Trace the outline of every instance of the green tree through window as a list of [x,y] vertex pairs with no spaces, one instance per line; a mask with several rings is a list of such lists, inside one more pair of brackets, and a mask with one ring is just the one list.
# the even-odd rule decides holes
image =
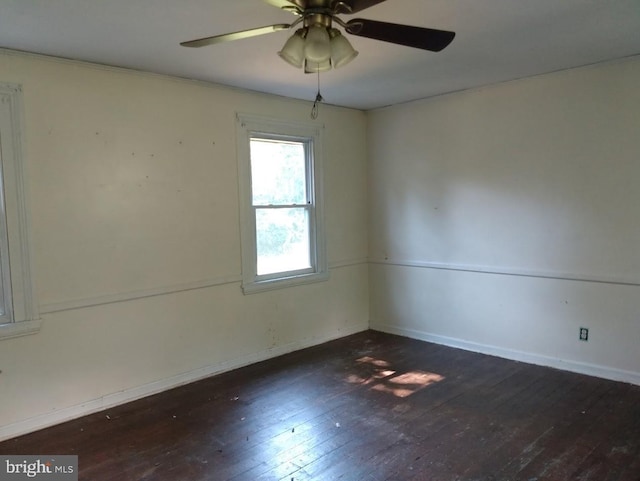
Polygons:
[[270,139],[252,138],[250,144],[252,191],[252,203],[255,210],[257,257],[257,275],[263,275],[311,268],[310,250],[309,211],[310,202],[306,170],[306,143]]

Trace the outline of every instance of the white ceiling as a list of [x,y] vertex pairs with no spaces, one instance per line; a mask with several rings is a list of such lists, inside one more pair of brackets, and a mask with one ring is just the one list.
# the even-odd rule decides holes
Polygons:
[[[454,31],[458,34],[452,44],[439,54],[352,36],[348,38],[361,55],[345,67],[321,74],[321,89],[326,102],[365,110],[473,87],[640,54],[640,0],[389,0],[359,13],[358,17]],[[295,17],[260,0],[0,0],[0,43],[1,47],[184,77],[292,97],[312,100],[316,95],[317,77],[294,69],[276,55],[290,34],[286,31],[197,49],[179,47],[181,41],[278,23],[291,23]]]

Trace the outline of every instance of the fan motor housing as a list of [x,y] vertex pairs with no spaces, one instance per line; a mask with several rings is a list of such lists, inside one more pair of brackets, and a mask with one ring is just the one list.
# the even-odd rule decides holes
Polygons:
[[304,20],[304,26],[306,27],[318,25],[331,29],[333,16],[325,11],[320,12],[315,12],[305,13]]

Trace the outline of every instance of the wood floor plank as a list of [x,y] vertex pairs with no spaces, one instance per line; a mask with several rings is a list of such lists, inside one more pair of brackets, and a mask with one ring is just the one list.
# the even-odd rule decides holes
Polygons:
[[78,454],[81,480],[91,481],[337,481],[450,481],[529,480],[640,481],[640,387],[539,367],[376,332],[369,331],[213,377],[41,431],[0,443],[1,454]]

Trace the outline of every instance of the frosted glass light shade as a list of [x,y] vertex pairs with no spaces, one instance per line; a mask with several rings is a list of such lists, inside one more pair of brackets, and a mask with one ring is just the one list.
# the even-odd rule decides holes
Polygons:
[[326,71],[331,70],[332,67],[330,58],[322,62],[314,62],[307,59],[304,66],[305,73],[311,73],[322,72]]
[[352,46],[348,40],[336,29],[332,29],[331,34],[331,59],[334,68],[338,68],[347,64],[357,57],[358,53]]
[[301,68],[303,66],[305,58],[304,54],[305,50],[305,40],[303,36],[303,30],[299,29],[289,38],[278,55],[288,63],[297,68]]
[[331,59],[331,49],[329,33],[326,28],[320,25],[313,25],[307,28],[308,30],[305,42],[304,55],[308,61],[316,63],[322,63]]

